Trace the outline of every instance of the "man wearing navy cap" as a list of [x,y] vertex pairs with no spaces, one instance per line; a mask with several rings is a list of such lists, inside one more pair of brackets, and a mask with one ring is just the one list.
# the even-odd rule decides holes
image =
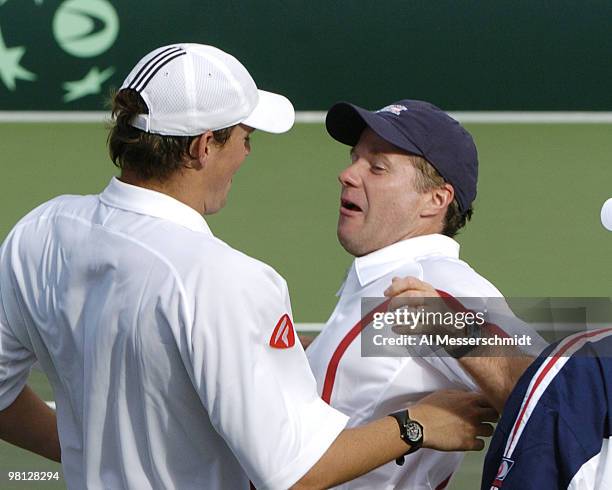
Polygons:
[[[459,258],[459,245],[453,238],[472,216],[472,204],[476,196],[478,168],[477,150],[470,134],[456,121],[431,103],[413,100],[401,100],[374,112],[346,103],[338,103],[329,110],[326,121],[327,130],[334,139],[350,147],[350,163],[339,175],[341,190],[337,235],[341,244],[355,259],[338,294],[339,301],[323,331],[309,347],[307,353],[322,399],[350,417],[349,426],[355,426],[386,414],[401,411],[429,393],[442,389],[483,389],[494,401],[503,400],[511,388],[504,383],[501,369],[490,376],[491,385],[484,387],[480,377],[467,374],[458,360],[452,357],[362,357],[361,332],[369,321],[362,321],[362,298],[380,298],[395,278],[411,276],[428,283],[454,297],[501,297],[501,292]],[[347,489],[441,489],[446,487],[462,459],[462,453],[446,453],[425,449],[418,449],[419,420],[410,420],[409,409],[407,419],[397,417],[400,426],[414,442],[403,464],[392,462],[338,488]],[[498,393],[490,392],[491,386],[498,386]]]

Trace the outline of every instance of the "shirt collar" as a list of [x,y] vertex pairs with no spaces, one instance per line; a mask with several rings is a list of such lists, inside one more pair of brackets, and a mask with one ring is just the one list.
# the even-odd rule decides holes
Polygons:
[[438,234],[432,234],[415,237],[400,241],[361,257],[357,257],[354,261],[354,269],[360,285],[362,287],[390,273],[401,264],[410,261],[415,261],[425,256],[440,255],[457,259],[459,255],[460,245],[452,238]]
[[114,176],[107,187],[99,196],[100,200],[110,206],[141,214],[168,220],[195,231],[203,232],[212,236],[212,232],[202,215],[192,208],[168,195],[142,187],[124,183]]

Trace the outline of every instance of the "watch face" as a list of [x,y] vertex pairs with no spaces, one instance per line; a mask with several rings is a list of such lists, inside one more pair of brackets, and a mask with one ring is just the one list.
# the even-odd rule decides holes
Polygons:
[[410,442],[414,442],[416,443],[420,442],[423,436],[422,427],[417,422],[411,421],[406,425],[407,437]]

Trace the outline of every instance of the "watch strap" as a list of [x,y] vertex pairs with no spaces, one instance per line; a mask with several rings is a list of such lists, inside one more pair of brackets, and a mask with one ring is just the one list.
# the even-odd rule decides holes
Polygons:
[[407,430],[408,424],[412,422],[419,424],[422,434],[422,426],[417,422],[410,419],[408,410],[403,410],[390,415],[396,420],[400,429],[400,438],[407,444],[411,446],[406,453],[396,459],[396,464],[402,466],[405,461],[405,456],[410,454],[416,451],[422,447],[422,436],[420,441],[416,442],[410,440]]

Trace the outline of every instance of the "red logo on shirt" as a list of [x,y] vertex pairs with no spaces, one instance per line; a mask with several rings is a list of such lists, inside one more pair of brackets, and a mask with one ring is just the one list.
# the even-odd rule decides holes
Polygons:
[[293,347],[295,343],[295,336],[293,324],[288,314],[284,314],[279,320],[271,336],[269,344],[272,347],[282,349]]
[[514,465],[514,461],[507,458],[503,458],[499,468],[495,479],[492,485],[491,489],[497,489],[501,488],[504,480],[508,474],[513,465]]

